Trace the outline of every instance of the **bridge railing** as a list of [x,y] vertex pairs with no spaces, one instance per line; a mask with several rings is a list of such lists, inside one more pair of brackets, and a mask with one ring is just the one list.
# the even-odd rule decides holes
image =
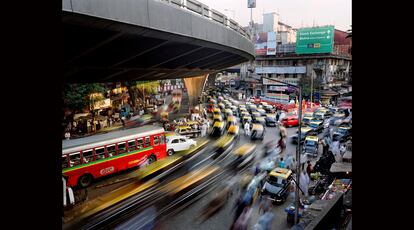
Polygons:
[[210,8],[206,5],[198,1],[194,0],[157,0],[171,5],[177,7],[190,11],[215,22],[221,24],[226,27],[235,31],[250,40],[251,40],[249,33],[235,21],[227,18],[227,16],[220,12]]

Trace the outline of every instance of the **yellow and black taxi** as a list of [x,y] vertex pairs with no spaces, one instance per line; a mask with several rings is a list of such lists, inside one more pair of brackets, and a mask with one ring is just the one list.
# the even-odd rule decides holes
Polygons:
[[226,121],[227,121],[226,129],[227,129],[232,125],[237,125],[237,120],[235,116],[228,116]]
[[225,131],[224,122],[220,121],[217,121],[213,123],[212,131],[211,131],[210,135],[213,136],[218,137],[223,135]]
[[213,148],[215,151],[213,155],[213,158],[217,158],[219,156],[223,153],[224,153],[226,149],[227,149],[234,144],[233,140],[235,139],[235,136],[231,135],[222,135],[215,143]]
[[305,139],[303,146],[303,150],[304,154],[309,155],[315,157],[318,155],[319,144],[319,140],[318,136],[307,136]]
[[274,204],[279,204],[283,203],[286,199],[289,193],[288,189],[290,185],[293,178],[292,177],[292,171],[288,169],[282,168],[275,168],[270,172],[265,180],[266,180],[261,190],[261,196],[268,199],[272,200]]
[[221,110],[218,108],[213,108],[213,115],[221,115]]
[[[312,128],[311,128],[307,126],[302,126],[301,131],[301,143],[305,141],[306,136],[315,134],[315,133]],[[292,143],[298,143],[298,130],[295,135],[290,136]]]
[[225,105],[223,103],[219,103],[218,106],[221,110],[224,110],[225,109]]
[[263,125],[263,126],[267,124],[266,123],[265,117],[261,116],[259,117],[253,117],[253,118],[252,122],[255,123]]
[[247,121],[249,124],[252,120],[252,119],[250,115],[245,115],[241,118],[242,124],[240,125],[244,125]]
[[255,157],[256,151],[256,145],[251,143],[245,143],[233,151],[232,154],[233,159],[231,165],[234,168],[242,168],[246,166],[249,166],[253,161]]
[[252,124],[251,125],[251,140],[263,140],[265,135],[265,129],[263,125],[262,124],[254,123]]
[[214,114],[213,117],[213,123],[216,122],[222,122],[223,120],[222,116],[219,114]]
[[225,109],[224,112],[225,117],[232,116],[233,116],[233,111],[230,109]]
[[239,133],[239,129],[240,129],[238,125],[230,125],[227,130],[227,135],[231,135],[235,137],[236,140],[238,140],[240,136]]
[[313,120],[309,122],[308,127],[310,127],[313,131],[317,133],[321,133],[323,130],[323,121],[315,120]]
[[311,116],[309,116],[305,114],[305,115],[302,120],[302,124],[306,125],[310,125],[309,124],[314,118]]
[[337,140],[341,142],[345,142],[352,139],[352,127],[348,125],[347,126],[343,125],[344,126],[339,126],[335,132],[333,134],[333,139],[334,141]]
[[240,117],[246,116],[250,116],[250,113],[248,111],[244,110],[243,109],[240,113]]

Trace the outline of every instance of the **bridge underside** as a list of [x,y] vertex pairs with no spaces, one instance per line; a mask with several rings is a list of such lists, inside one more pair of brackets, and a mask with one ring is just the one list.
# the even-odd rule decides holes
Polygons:
[[249,55],[237,49],[198,39],[137,26],[89,16],[63,11],[62,19],[64,34],[64,82],[106,82],[140,80],[152,80],[182,78],[203,75],[216,72],[249,60]]

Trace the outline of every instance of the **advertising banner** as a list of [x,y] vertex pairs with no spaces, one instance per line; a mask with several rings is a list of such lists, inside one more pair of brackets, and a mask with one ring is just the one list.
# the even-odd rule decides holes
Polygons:
[[299,54],[325,53],[332,53],[333,51],[334,30],[334,26],[324,26],[326,27],[304,28],[298,29],[297,35],[296,48],[296,53]]
[[256,55],[275,55],[276,53],[276,32],[265,32],[261,33],[257,33],[255,36],[255,47]]
[[267,51],[266,55],[275,55],[276,53],[276,32],[268,32],[267,37]]

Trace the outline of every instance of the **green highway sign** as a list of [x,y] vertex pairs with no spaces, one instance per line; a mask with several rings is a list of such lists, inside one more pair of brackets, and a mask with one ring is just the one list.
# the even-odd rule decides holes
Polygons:
[[304,28],[298,29],[297,35],[296,48],[296,53],[299,54],[325,53],[333,53],[334,30],[334,26],[326,26],[324,27]]

